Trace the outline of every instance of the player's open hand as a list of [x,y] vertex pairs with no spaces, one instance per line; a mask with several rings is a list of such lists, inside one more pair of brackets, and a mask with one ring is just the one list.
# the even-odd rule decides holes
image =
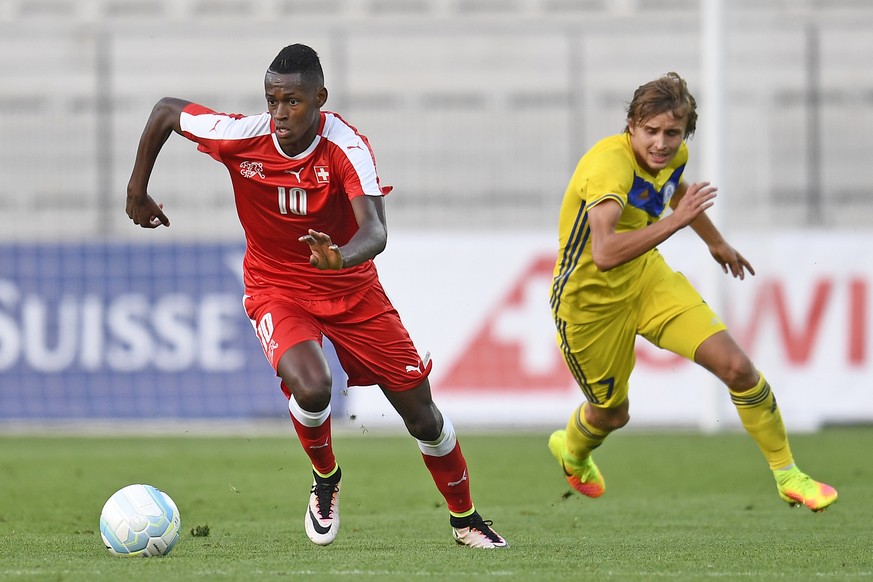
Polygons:
[[343,265],[343,258],[338,245],[332,243],[330,236],[324,233],[310,229],[306,235],[300,237],[299,241],[306,243],[310,246],[311,255],[309,259],[310,264],[320,270],[340,270]]
[[709,182],[691,183],[674,209],[673,214],[683,227],[688,225],[701,214],[714,204],[714,199],[717,194],[717,188],[713,186],[712,187]]
[[726,242],[708,247],[713,257],[721,266],[725,274],[730,274],[735,278],[744,279],[746,270],[754,277],[755,271],[747,259]]
[[152,229],[162,225],[169,227],[171,223],[163,211],[163,204],[156,203],[148,194],[136,196],[128,193],[126,204],[126,212],[133,222],[143,228],[148,228]]

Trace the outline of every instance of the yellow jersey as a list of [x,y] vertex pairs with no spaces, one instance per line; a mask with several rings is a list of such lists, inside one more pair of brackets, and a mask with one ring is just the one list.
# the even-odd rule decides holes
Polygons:
[[637,163],[627,132],[605,138],[592,147],[580,160],[565,192],[559,215],[559,249],[551,289],[551,305],[554,316],[571,323],[583,323],[610,313],[616,308],[631,307],[628,303],[636,298],[642,271],[650,258],[659,251],[653,249],[630,261],[605,272],[598,270],[593,261],[587,210],[606,200],[613,200],[622,206],[622,212],[615,232],[638,230],[660,219],[681,181],[688,158],[688,148],[684,142],[670,164],[653,177]]

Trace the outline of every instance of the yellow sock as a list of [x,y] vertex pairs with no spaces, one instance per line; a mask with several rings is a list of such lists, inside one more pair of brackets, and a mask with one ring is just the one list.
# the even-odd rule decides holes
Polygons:
[[729,391],[733,403],[746,430],[756,442],[769,464],[772,470],[782,469],[794,463],[781,414],[769,385],[763,376],[759,374],[759,381],[753,388],[744,392]]
[[575,410],[567,424],[565,442],[565,448],[566,452],[577,460],[581,460],[587,458],[593,450],[600,446],[609,433],[599,430],[588,423],[585,419],[584,410],[588,403],[584,403]]

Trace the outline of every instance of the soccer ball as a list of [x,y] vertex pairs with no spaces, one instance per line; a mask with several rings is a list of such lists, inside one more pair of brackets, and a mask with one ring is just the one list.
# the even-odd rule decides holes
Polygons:
[[105,504],[101,512],[100,523],[101,536],[107,549],[114,555],[147,557],[164,555],[170,552],[179,540],[180,522],[180,514],[173,500],[165,493],[152,486],[144,484],[132,484],[121,489],[112,495]]

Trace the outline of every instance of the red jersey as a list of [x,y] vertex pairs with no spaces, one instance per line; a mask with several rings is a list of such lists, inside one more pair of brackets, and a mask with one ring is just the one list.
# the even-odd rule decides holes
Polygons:
[[230,174],[238,216],[245,233],[247,246],[243,266],[246,291],[249,295],[277,290],[305,298],[325,298],[338,296],[371,284],[378,278],[373,260],[338,271],[321,271],[309,264],[310,247],[297,239],[312,229],[328,234],[334,243],[343,246],[359,229],[349,200],[360,195],[382,196],[391,190],[381,186],[376,170],[374,155],[365,136],[334,113],[322,112],[318,134],[306,150],[293,157],[284,153],[276,139],[273,122],[269,112],[251,116],[219,113],[197,104],[188,104],[183,111],[179,121],[184,135],[198,144],[198,148],[226,166]]

